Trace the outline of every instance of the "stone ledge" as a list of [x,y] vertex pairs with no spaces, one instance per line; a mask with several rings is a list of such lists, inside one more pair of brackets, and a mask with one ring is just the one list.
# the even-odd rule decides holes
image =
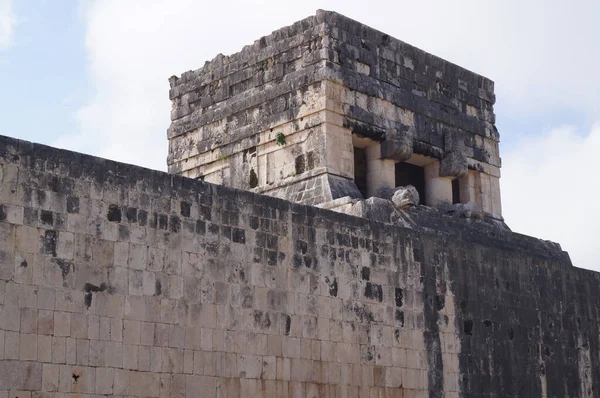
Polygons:
[[[294,203],[284,200],[247,191],[221,186],[128,164],[118,162],[0,135],[0,163],[17,163],[24,167],[63,173],[71,178],[81,178],[100,183],[109,181],[116,187],[138,186],[156,195],[195,198],[202,196],[228,197],[245,203],[258,203],[267,207],[290,210],[295,213],[359,228],[369,227],[377,230],[400,227],[335,212],[330,210]],[[535,256],[546,258],[560,259],[563,263],[571,265],[568,254],[562,250],[558,244],[499,229],[494,226],[441,216],[438,212],[425,211],[420,208],[409,214],[414,229],[426,233],[444,234],[451,238],[503,249],[511,248]]]

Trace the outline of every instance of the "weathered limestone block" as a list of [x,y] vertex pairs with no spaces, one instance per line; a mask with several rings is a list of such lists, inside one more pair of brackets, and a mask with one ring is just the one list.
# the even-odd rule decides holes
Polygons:
[[463,134],[459,133],[453,133],[447,132],[444,136],[444,152],[443,157],[440,162],[439,171],[439,175],[442,177],[462,177],[466,175],[468,171],[468,166],[465,143],[465,138]]
[[419,195],[416,189],[413,186],[409,185],[404,187],[400,187],[396,189],[391,199],[396,209],[400,210],[409,206],[414,206],[419,204]]
[[42,386],[42,364],[37,362],[30,361],[8,360],[0,360],[0,390],[19,390],[40,391]]
[[411,127],[405,131],[401,131],[396,129],[386,131],[386,139],[381,144],[381,157],[395,160],[395,161],[400,162],[408,160],[413,154],[413,142],[415,138],[415,131],[414,127]]
[[472,202],[465,203],[461,203],[444,206],[439,209],[448,214],[458,217],[465,218],[482,220],[484,217],[484,213],[480,206]]

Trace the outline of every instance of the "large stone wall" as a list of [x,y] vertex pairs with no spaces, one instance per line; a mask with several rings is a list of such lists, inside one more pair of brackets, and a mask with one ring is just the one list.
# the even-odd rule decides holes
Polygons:
[[598,295],[599,274],[575,268],[557,245],[506,231],[477,221],[459,220],[422,207],[406,213],[402,226],[382,223],[48,147],[0,137],[0,397],[50,398],[115,396],[140,397],[593,397],[600,379]]

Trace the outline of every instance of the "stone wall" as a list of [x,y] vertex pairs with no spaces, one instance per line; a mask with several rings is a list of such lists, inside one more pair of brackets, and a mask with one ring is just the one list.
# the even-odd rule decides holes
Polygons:
[[245,397],[592,397],[600,380],[598,273],[574,268],[558,245],[502,230],[482,222],[456,219],[422,207],[410,211],[395,226],[84,155],[0,137],[0,397]]

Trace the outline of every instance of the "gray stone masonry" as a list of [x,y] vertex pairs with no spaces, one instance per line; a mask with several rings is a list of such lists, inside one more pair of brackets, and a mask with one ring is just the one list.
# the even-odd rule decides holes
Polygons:
[[[261,38],[253,44],[230,56],[219,55],[199,69],[170,77],[171,125],[168,130],[169,146],[168,166],[171,173],[314,205],[326,203],[343,197],[360,198],[374,196],[381,187],[395,188],[394,163],[403,162],[432,167],[426,174],[428,190],[426,205],[435,206],[452,201],[452,180],[460,179],[462,203],[474,202],[491,217],[501,219],[499,179],[500,175],[499,139],[493,109],[495,98],[492,81],[339,14],[320,10],[316,14]],[[355,183],[355,159],[357,148],[367,148],[370,173],[367,178],[367,191],[361,193]]]
[[370,220],[142,168],[0,136],[0,397],[39,398],[160,397],[444,397],[593,397],[600,382],[599,273],[574,268],[560,246],[500,229],[482,221],[447,216],[426,207],[410,206],[400,222]]

